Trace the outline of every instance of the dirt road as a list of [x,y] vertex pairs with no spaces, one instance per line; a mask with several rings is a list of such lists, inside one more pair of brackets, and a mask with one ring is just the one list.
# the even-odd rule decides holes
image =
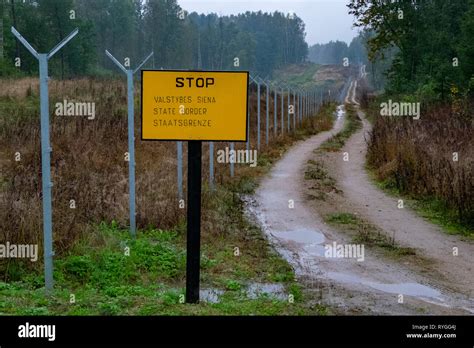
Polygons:
[[[422,219],[413,212],[404,203],[404,208],[400,210],[398,198],[389,196],[374,186],[364,168],[367,145],[368,133],[371,129],[371,125],[365,118],[365,114],[358,109],[358,114],[363,123],[363,129],[358,132],[347,142],[345,147],[342,151],[348,153],[350,160],[346,162],[340,161],[336,165],[335,175],[347,199],[353,203],[357,212],[382,229],[389,235],[394,237],[399,244],[417,249],[422,254],[436,263],[436,268],[446,277],[444,286],[449,286],[457,291],[466,293],[469,297],[474,298],[474,244],[462,241],[460,237],[449,235],[442,231],[440,227],[434,225]],[[457,255],[452,251],[457,248]]]
[[[350,155],[350,161],[334,163],[341,170],[337,177],[338,184],[343,188],[345,199],[372,222],[388,233],[396,232],[396,236],[404,243],[419,249],[438,265],[442,273],[448,273],[447,280],[439,281],[428,275],[417,273],[400,263],[385,259],[365,248],[364,258],[328,256],[327,251],[334,242],[338,245],[351,245],[351,239],[343,233],[325,224],[316,207],[308,203],[304,174],[307,164],[313,153],[323,142],[342,129],[345,113],[342,105],[338,110],[338,118],[332,131],[321,133],[295,145],[275,166],[261,184],[254,197],[248,201],[248,209],[258,220],[280,253],[293,265],[300,280],[319,297],[319,301],[330,305],[340,313],[385,314],[465,314],[474,313],[474,305],[471,294],[473,274],[468,263],[473,258],[472,245],[460,242],[458,238],[447,236],[406,209],[397,209],[397,201],[374,188],[364,171],[365,147],[364,135],[371,126],[364,120],[364,128],[350,139],[345,149]],[[346,101],[358,105],[354,99],[357,82],[352,82]],[[453,246],[457,246],[461,254],[471,253],[455,259],[451,257]],[[449,280],[459,282],[457,287],[448,286]]]

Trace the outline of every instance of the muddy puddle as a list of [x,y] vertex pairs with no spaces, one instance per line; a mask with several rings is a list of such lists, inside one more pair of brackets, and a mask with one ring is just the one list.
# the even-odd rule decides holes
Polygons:
[[[241,292],[243,295],[249,299],[257,299],[262,297],[285,301],[288,299],[288,293],[287,293],[284,285],[279,283],[251,283],[244,286]],[[214,304],[221,302],[221,297],[225,294],[225,290],[214,288],[200,289],[200,301]]]

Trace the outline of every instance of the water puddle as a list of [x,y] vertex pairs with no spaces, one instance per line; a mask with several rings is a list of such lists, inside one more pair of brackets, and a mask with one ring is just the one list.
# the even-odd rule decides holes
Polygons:
[[[322,271],[323,277],[342,283],[351,284],[357,284],[369,287],[373,289],[387,293],[415,297],[435,304],[446,305],[441,292],[433,288],[415,282],[397,283],[384,283],[358,277],[358,276],[343,273],[333,272],[326,272]],[[325,258],[325,235],[312,229],[304,228],[300,228],[293,231],[270,231],[272,236],[281,241],[301,244],[302,251],[308,256],[315,258]],[[275,293],[275,288],[280,284],[272,284],[267,288],[263,288],[271,293]],[[252,299],[254,289],[252,284],[247,292]],[[295,256],[288,253],[282,256],[289,261]],[[344,259],[331,259],[332,260],[339,260],[344,261]],[[282,298],[285,297],[283,290]]]
[[291,177],[288,174],[275,172],[276,173],[273,173],[270,175],[274,178],[286,178]]
[[345,113],[345,109],[343,105],[340,105],[337,107],[336,114],[338,120],[344,117]]
[[224,290],[214,289],[201,289],[200,292],[200,301],[204,302],[213,303],[219,303],[220,301],[220,296],[224,295]]
[[304,229],[297,229],[294,231],[287,231],[281,232],[271,231],[271,234],[278,239],[286,241],[291,241],[302,244],[308,245],[313,245],[320,244],[324,243],[325,239],[323,234],[314,230],[310,229],[302,228]]
[[325,257],[325,253],[326,251],[325,246],[324,246],[320,244],[308,244],[310,245],[305,245],[303,248],[305,252],[306,253],[310,255],[310,256]]
[[[275,283],[252,283],[247,286],[243,292],[247,298],[252,299],[257,299],[263,296],[274,299],[286,301],[288,297],[283,284]],[[200,301],[215,304],[220,302],[220,298],[225,292],[224,290],[213,288],[206,289],[200,289]]]
[[421,298],[427,298],[436,299],[444,303],[444,301],[440,292],[433,288],[417,283],[394,283],[392,284],[376,282],[361,278],[352,275],[341,273],[329,272],[324,275],[329,278],[344,283],[361,284],[383,292],[395,294],[401,294],[403,295]]
[[285,290],[283,284],[273,283],[253,283],[248,286],[247,291],[246,291],[248,298],[252,299],[256,299],[262,296],[268,296],[268,297],[280,300],[287,300],[288,297]]

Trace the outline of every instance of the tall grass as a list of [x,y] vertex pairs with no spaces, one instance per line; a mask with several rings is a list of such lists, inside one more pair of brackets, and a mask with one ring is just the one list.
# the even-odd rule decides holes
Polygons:
[[[53,220],[54,246],[56,254],[66,253],[82,237],[91,233],[97,224],[115,221],[120,226],[126,228],[129,219],[128,200],[128,164],[124,155],[128,151],[127,138],[126,88],[124,80],[101,80],[81,79],[72,81],[50,81],[51,141],[53,150],[51,165],[53,188]],[[0,242],[39,244],[42,249],[42,204],[38,82],[34,79],[0,80]],[[185,210],[178,206],[176,142],[144,142],[140,140],[140,116],[138,111],[135,116],[137,211],[137,222],[139,229],[151,226],[163,229],[169,229],[181,225],[185,217]],[[209,143],[203,143],[203,234],[219,235],[226,231],[226,226],[218,221],[217,208],[207,187],[209,175]],[[258,154],[261,159],[275,154],[275,146],[290,142],[296,138],[280,134],[282,100],[278,99],[278,137],[273,137],[273,94],[270,100],[270,141],[267,147],[265,139],[265,96],[262,92],[261,149]],[[54,115],[54,104],[65,99],[96,103],[96,120],[89,120],[85,117],[58,117]],[[224,184],[236,181],[259,170],[242,165],[236,165],[236,178],[231,179],[229,164],[215,164],[215,184]],[[252,87],[250,99],[251,118],[250,125],[250,135],[251,149],[257,149],[257,95]],[[310,133],[329,128],[330,124],[313,119],[305,121],[306,132]],[[215,150],[224,149],[229,143],[215,143]],[[137,85],[136,110],[139,110],[139,89]],[[75,200],[76,209],[70,209],[70,200]],[[245,148],[245,143],[237,143],[236,149]],[[15,161],[16,152],[21,155],[21,161]],[[184,178],[186,178],[186,155],[184,161]],[[284,97],[284,109],[289,108]]]
[[[429,109],[422,112],[421,119],[417,121],[407,117],[395,118],[376,116],[373,129],[369,141],[369,146],[367,158],[369,165],[375,168],[378,178],[384,181],[389,187],[394,188],[400,192],[420,198],[432,199],[442,202],[446,211],[454,214],[458,222],[474,231],[474,121],[472,108],[467,108],[464,113],[454,112],[452,107],[444,106]],[[454,160],[453,153],[458,153],[458,161]],[[375,104],[374,114],[380,111]]]

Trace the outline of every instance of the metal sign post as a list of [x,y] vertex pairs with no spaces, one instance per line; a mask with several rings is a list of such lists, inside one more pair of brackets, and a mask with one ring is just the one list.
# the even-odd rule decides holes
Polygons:
[[184,196],[183,189],[183,143],[182,141],[178,141],[176,142],[177,148],[177,162],[178,160],[177,167],[177,174],[178,194],[178,198],[179,200],[183,200]]
[[105,54],[127,75],[127,93],[128,115],[128,140],[129,162],[129,201],[130,223],[130,232],[133,238],[136,236],[136,215],[135,211],[136,209],[135,204],[136,200],[135,185],[135,150],[134,143],[135,139],[134,132],[134,93],[133,76],[153,55],[152,51],[135,70],[127,69],[106,49]]
[[[248,93],[249,79],[248,72],[201,71],[191,71],[175,70],[161,71],[151,70],[142,72],[142,140],[188,141],[187,206],[187,246],[186,269],[186,303],[199,303],[200,273],[201,198],[202,188],[201,184],[202,172],[202,141],[220,141],[231,142],[232,150],[235,142],[248,142]],[[156,98],[157,95],[163,96],[172,95],[181,95],[190,101],[184,105],[178,101],[168,103],[160,98]],[[213,108],[204,108],[199,101],[203,94],[216,101]],[[171,118],[168,114],[156,114],[155,110],[164,108],[173,109]],[[190,129],[184,131],[179,122],[190,125]],[[204,116],[197,122],[193,116],[198,113]],[[195,127],[196,122],[209,125],[207,127]],[[235,91],[232,95],[228,93],[230,87]]]
[[188,182],[187,195],[188,204],[187,213],[187,252],[186,275],[186,303],[199,303],[200,273],[200,251],[201,217],[201,186],[202,164],[202,141],[193,140],[188,142],[188,174],[187,178]]
[[51,169],[50,160],[52,149],[50,144],[49,117],[48,68],[48,61],[65,45],[78,34],[79,30],[77,28],[52,49],[50,53],[46,54],[37,53],[35,49],[30,45],[14,27],[11,27],[11,32],[39,62],[40,98],[40,113],[41,135],[42,182],[43,202],[43,224],[44,246],[45,287],[48,294],[52,291],[54,282],[53,275],[53,258],[54,254],[53,249],[52,226],[52,194]]

